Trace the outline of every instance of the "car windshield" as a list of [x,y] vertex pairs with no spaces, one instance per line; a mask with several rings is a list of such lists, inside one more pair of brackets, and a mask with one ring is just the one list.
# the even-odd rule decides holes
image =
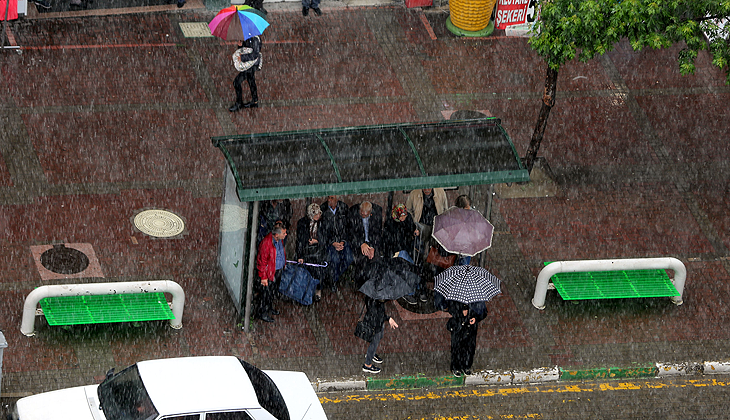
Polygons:
[[136,365],[132,365],[116,375],[106,380],[99,385],[97,392],[101,406],[107,420],[148,420],[155,419],[158,414],[142,382]]
[[268,412],[279,420],[290,420],[288,409],[280,392],[271,378],[264,372],[250,364],[244,361],[239,359],[249,377],[254,389],[260,405]]

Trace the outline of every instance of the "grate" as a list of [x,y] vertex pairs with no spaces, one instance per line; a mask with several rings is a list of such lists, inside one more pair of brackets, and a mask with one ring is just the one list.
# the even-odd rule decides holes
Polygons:
[[660,269],[644,270],[609,271],[568,273],[559,273],[552,276],[552,282],[562,298],[566,300],[626,298],[679,296],[679,293],[671,281],[665,270]]
[[52,248],[47,250],[40,255],[40,262],[46,269],[55,273],[64,274],[75,274],[84,271],[89,265],[89,258],[82,252],[76,249],[68,248],[63,244],[55,244]]
[[207,23],[203,22],[180,22],[179,24],[185,38],[192,38],[213,37],[213,36]]
[[39,302],[49,325],[67,325],[162,320],[168,320],[174,317],[163,293],[137,293],[133,294],[95,295],[52,297],[44,298]]

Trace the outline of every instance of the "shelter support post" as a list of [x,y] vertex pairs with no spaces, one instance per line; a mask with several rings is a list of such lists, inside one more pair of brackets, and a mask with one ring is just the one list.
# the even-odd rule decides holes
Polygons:
[[244,314],[244,330],[247,334],[250,330],[250,322],[252,298],[256,252],[256,243],[258,231],[259,207],[260,201],[254,201],[253,204],[250,234],[249,255],[246,290],[246,298]]
[[542,269],[537,278],[532,305],[541,310],[545,308],[545,300],[549,281],[552,276],[559,273],[630,270],[661,269],[670,269],[674,271],[673,283],[680,296],[671,297],[672,302],[680,306],[683,302],[682,298],[686,275],[686,268],[680,260],[670,257],[660,258],[641,258],[633,259],[599,260],[560,261],[549,264]]
[[175,329],[182,329],[182,319],[185,299],[185,295],[181,286],[172,280],[155,280],[153,281],[127,282],[96,283],[40,286],[29,293],[25,300],[21,324],[21,332],[27,336],[35,335],[34,325],[37,306],[42,299],[49,297],[77,296],[90,295],[105,295],[160,292],[172,294],[172,302],[171,309],[174,317],[170,322],[170,326]]

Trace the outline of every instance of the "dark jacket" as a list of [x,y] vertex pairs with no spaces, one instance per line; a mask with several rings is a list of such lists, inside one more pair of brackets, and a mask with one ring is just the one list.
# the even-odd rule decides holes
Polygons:
[[[464,303],[452,301],[447,301],[449,314],[453,317],[447,322],[447,328],[454,333],[464,329],[476,329],[479,322],[487,317],[487,313],[486,305],[482,302],[478,302],[468,305],[469,309],[466,317],[463,313]],[[470,324],[469,321],[472,317],[476,319],[475,324]]]
[[404,250],[413,254],[416,226],[411,215],[407,214],[406,219],[402,222],[391,217],[387,217],[383,231],[382,239],[383,243],[383,255],[386,257],[391,257],[397,252]]
[[320,225],[317,231],[317,237],[318,243],[313,245],[309,245],[310,233],[309,235],[310,221],[309,216],[304,216],[297,222],[296,239],[296,252],[297,258],[302,258],[305,262],[314,263],[322,263],[326,257],[326,249],[327,243],[324,242],[322,238],[322,223],[320,218]]
[[[243,47],[251,48],[253,51],[248,54],[241,54],[240,58],[243,63],[254,60],[260,59],[260,53],[262,44],[259,36],[255,36],[243,41]],[[258,69],[258,60],[251,69]]]
[[348,211],[348,207],[343,201],[338,201],[336,214],[333,215],[326,201],[320,205],[322,213],[320,230],[322,230],[322,235],[326,245],[330,245],[335,242],[346,241],[350,240],[347,232],[348,226],[348,220],[347,215]]
[[[368,239],[367,243],[376,250],[376,254],[382,254],[382,208],[378,205],[373,203],[368,225]],[[362,243],[365,243],[365,231],[363,222],[359,212],[360,208],[360,204],[350,207],[348,217],[349,242],[353,248],[359,248]]]
[[366,296],[365,301],[366,311],[363,320],[364,323],[374,329],[375,334],[382,331],[384,327],[384,323],[388,321],[391,317],[385,311],[385,301],[376,300]]

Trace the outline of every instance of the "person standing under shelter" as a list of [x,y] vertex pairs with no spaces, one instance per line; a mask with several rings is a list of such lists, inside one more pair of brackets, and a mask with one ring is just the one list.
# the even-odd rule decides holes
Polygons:
[[257,239],[259,243],[265,236],[270,233],[276,223],[281,222],[284,228],[288,230],[291,224],[292,212],[291,204],[289,199],[282,200],[274,200],[262,201],[260,209],[260,224]]
[[271,315],[279,315],[279,312],[273,308],[273,301],[275,289],[280,282],[283,269],[286,263],[285,251],[283,241],[287,234],[287,230],[280,224],[276,224],[270,233],[264,237],[259,246],[256,258],[256,267],[260,281],[259,298],[259,302],[257,314],[258,319],[267,322],[275,322]]
[[412,215],[413,219],[421,233],[421,249],[419,250],[422,254],[427,251],[426,247],[430,242],[433,227],[433,223],[435,216],[440,214],[447,210],[448,206],[447,198],[444,189],[440,188],[431,189],[420,189],[412,190],[407,198],[406,205],[408,212]]
[[321,204],[322,214],[321,222],[322,238],[327,246],[328,267],[330,271],[328,278],[332,281],[331,286],[332,291],[336,291],[340,277],[347,269],[353,260],[353,255],[351,247],[348,241],[348,234],[347,230],[348,220],[347,216],[348,210],[348,206],[343,202],[339,200],[337,196],[332,195],[327,197],[327,200]]
[[[429,251],[435,215],[436,216],[447,210],[448,204],[445,191],[441,188],[432,189],[428,188],[412,190],[407,199],[406,206],[420,232],[417,249],[419,256],[414,256],[419,265],[424,263]],[[422,282],[419,295],[419,299],[423,302],[427,302],[427,297],[425,283],[426,279],[422,275]]]
[[[255,36],[239,43],[238,48],[233,56],[234,65],[239,72],[233,83],[236,96],[236,102],[229,109],[230,112],[236,112],[243,108],[254,108],[258,107],[258,99],[257,88],[255,78],[255,72],[260,69],[262,64],[261,52],[261,40],[259,36]],[[251,101],[244,103],[243,101],[242,84],[244,80],[248,83],[251,94]]]
[[358,286],[364,282],[362,278],[362,271],[366,263],[381,255],[382,253],[381,245],[382,229],[382,208],[378,205],[365,201],[360,204],[352,206],[349,210],[349,223],[348,227],[349,235],[349,240],[352,245],[353,251],[353,261],[355,270],[356,280]]

